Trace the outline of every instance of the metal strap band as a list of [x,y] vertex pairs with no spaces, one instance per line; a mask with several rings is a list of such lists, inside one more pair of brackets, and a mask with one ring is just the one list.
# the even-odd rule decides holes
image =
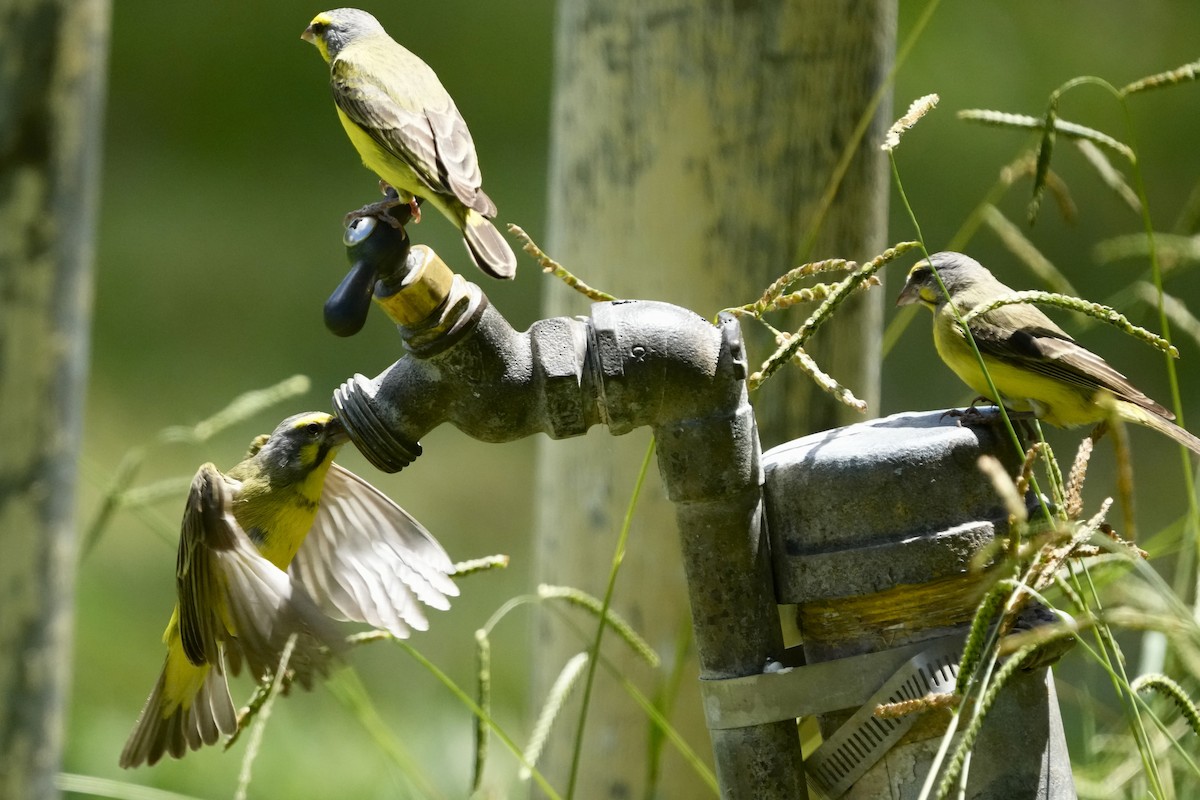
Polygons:
[[819,715],[864,705],[887,679],[917,654],[945,645],[955,652],[962,647],[962,634],[903,646],[897,648],[797,667],[779,667],[760,674],[728,679],[702,679],[700,683],[708,727],[713,730],[747,727],[801,717]]

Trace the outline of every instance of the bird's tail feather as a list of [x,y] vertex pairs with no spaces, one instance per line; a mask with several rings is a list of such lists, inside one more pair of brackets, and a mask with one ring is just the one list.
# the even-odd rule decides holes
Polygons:
[[479,268],[490,276],[501,279],[510,279],[515,276],[516,266],[516,259],[512,249],[492,222],[474,210],[467,210],[463,231],[465,242],[473,260]]
[[1169,437],[1178,443],[1186,447],[1196,454],[1200,454],[1200,439],[1180,426],[1146,409],[1123,400],[1117,404],[1117,412],[1120,417],[1128,421],[1149,427]]
[[120,756],[119,763],[122,768],[136,767],[142,764],[154,765],[165,753],[180,759],[189,749],[195,750],[206,744],[216,744],[221,734],[230,735],[237,729],[237,718],[223,671],[207,666],[197,667],[187,662],[181,649],[176,645],[173,654],[177,664],[166,664]]

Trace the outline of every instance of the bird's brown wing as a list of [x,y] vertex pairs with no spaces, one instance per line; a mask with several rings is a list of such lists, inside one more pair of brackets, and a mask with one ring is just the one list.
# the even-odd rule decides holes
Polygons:
[[222,652],[234,673],[244,658],[257,678],[273,673],[292,633],[298,637],[288,664],[301,684],[309,687],[314,674],[326,671],[330,653],[342,648],[342,639],[334,624],[322,614],[304,588],[259,553],[232,514],[231,487],[212,463],[203,465],[193,481],[184,514],[177,563],[177,591],[180,637],[185,654],[193,664],[221,667]]
[[177,595],[179,603],[179,625],[184,653],[194,665],[220,665],[220,643],[227,636],[216,614],[211,613],[220,590],[211,560],[206,553],[207,543],[211,538],[209,531],[220,531],[234,521],[229,511],[228,490],[220,473],[212,463],[206,463],[199,470],[193,480],[185,506],[177,555]]
[[464,120],[451,101],[449,107],[444,111],[427,110],[426,115],[432,127],[439,164],[442,168],[444,181],[450,186],[456,196],[463,204],[490,219],[497,215],[495,203],[481,190],[481,176],[474,142]]
[[[331,86],[336,106],[383,148],[410,166],[434,194],[453,196],[464,205],[489,218],[496,215],[495,205],[481,189],[481,177],[474,143],[464,120],[451,99],[429,69],[414,69],[407,74],[398,69],[381,76],[346,58],[334,59],[331,70]],[[412,110],[399,103],[393,93],[408,90],[413,96],[438,98],[437,107],[424,102]]]
[[1018,363],[1023,368],[1078,387],[1090,394],[1099,389],[1106,390],[1118,398],[1135,404],[1169,420],[1175,418],[1171,412],[1136,388],[1128,379],[1099,356],[1083,347],[1055,325],[1039,311],[1046,324],[1006,324],[998,325],[987,319],[1003,309],[999,309],[970,322],[972,333],[982,353],[1010,363]]

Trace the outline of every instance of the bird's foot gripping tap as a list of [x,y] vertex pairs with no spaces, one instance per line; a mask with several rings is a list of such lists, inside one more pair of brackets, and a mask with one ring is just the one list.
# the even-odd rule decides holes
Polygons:
[[[364,218],[374,218],[387,224],[393,228],[402,229],[410,220],[414,224],[420,223],[421,219],[420,205],[423,199],[410,195],[405,198],[393,187],[381,180],[379,186],[384,199],[363,206],[346,214],[342,224],[349,229],[357,220]],[[407,207],[407,216],[401,216],[406,213],[402,207]]]

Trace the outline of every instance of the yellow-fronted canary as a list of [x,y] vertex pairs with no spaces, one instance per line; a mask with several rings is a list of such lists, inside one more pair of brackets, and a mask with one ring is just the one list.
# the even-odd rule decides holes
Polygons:
[[425,198],[462,231],[467,248],[477,267],[495,278],[513,278],[517,264],[513,251],[490,220],[497,215],[496,205],[481,189],[481,176],[474,142],[461,114],[433,70],[420,58],[393,40],[371,14],[357,9],[343,8],[319,13],[304,30],[301,38],[315,45],[330,67],[331,86],[339,119],[365,165],[399,193],[401,202],[414,202],[414,198]]
[[454,568],[444,550],[414,518],[369,484],[332,462],[347,437],[341,422],[326,413],[304,413],[287,418],[270,435],[257,437],[243,460],[223,475],[212,463],[202,466],[194,479],[184,511],[177,560],[177,606],[162,638],[168,649],[164,668],[119,758],[123,768],[156,763],[165,752],[177,758],[236,730],[237,722],[226,679],[226,670],[236,673],[244,660],[256,680],[273,674],[291,635],[298,634],[288,665],[294,679],[308,688],[314,675],[325,671],[331,652],[340,649],[342,639],[329,617],[365,622],[401,637],[429,627],[420,603],[444,610],[458,590],[449,577]]
[[[896,305],[919,303],[934,312],[934,343],[939,356],[972,390],[1015,411],[1029,412],[1039,419],[1060,427],[1099,423],[1112,416],[1155,429],[1200,454],[1200,439],[1172,422],[1174,414],[1133,386],[1128,379],[1097,355],[1080,345],[1041,311],[1028,303],[1006,305],[972,318],[967,325],[1000,397],[994,398],[978,362],[954,314],[948,298],[961,316],[992,300],[1015,293],[975,260],[957,252],[939,252],[913,266]],[[934,268],[950,297],[939,287]]]

